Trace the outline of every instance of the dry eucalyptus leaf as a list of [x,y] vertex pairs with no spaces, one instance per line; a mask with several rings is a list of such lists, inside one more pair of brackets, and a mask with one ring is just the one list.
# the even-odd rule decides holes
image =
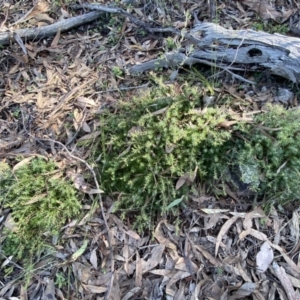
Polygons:
[[245,282],[236,292],[235,291],[231,297],[229,297],[230,300],[239,299],[245,299],[246,296],[250,295],[254,292],[256,288],[256,284],[252,282]]
[[274,256],[273,250],[272,249],[268,242],[264,242],[261,247],[259,252],[257,253],[256,260],[256,267],[257,271],[263,273],[266,271],[273,260]]
[[16,223],[12,217],[11,212],[7,217],[4,223],[4,227],[6,227],[8,229],[13,232],[17,232],[17,230],[18,228]]
[[83,132],[84,131],[88,133],[92,132],[91,131],[91,129],[89,125],[84,121],[82,125]]
[[215,251],[215,256],[217,256],[219,247],[223,237],[227,232],[232,225],[236,222],[239,217],[240,216],[234,216],[225,222],[219,232],[217,237]]
[[1,265],[0,269],[1,268],[2,268],[11,263],[13,256],[14,255],[7,257]]
[[25,165],[29,164],[30,161],[36,157],[32,156],[30,157],[28,157],[22,160],[16,164],[13,168],[13,172],[14,172]]
[[258,14],[262,19],[266,20],[271,19],[276,20],[282,17],[282,14],[276,10],[276,8],[270,5],[267,0],[263,0],[259,1],[255,0],[243,0],[243,4],[247,5],[251,10],[253,10],[258,13]]
[[166,143],[165,148],[165,152],[168,154],[172,152],[174,150],[175,146],[174,144],[169,144],[167,145]]
[[101,134],[101,131],[95,131],[82,137],[77,140],[77,142],[85,140],[95,139],[97,137]]
[[197,166],[193,172],[187,172],[181,176],[178,180],[176,184],[176,190],[180,189],[185,183],[193,183],[196,177],[197,172],[198,168]]
[[96,249],[93,249],[90,256],[90,261],[95,270],[97,270],[98,266],[98,261],[97,256]]
[[293,287],[291,282],[284,269],[277,264],[275,260],[272,265],[274,272],[277,277],[280,281],[286,293],[288,299],[291,300],[299,300],[299,298]]
[[44,282],[46,283],[46,289],[44,290],[44,294],[42,298],[42,299],[46,299],[48,300],[52,299],[56,299],[55,294],[55,290],[54,281],[52,279],[44,278]]
[[150,258],[146,261],[143,259],[141,259],[142,267],[142,272],[143,274],[151,270],[158,265],[162,257],[163,253],[165,249],[165,245],[157,245],[155,248],[154,246],[151,252],[151,258]]
[[99,294],[103,293],[107,291],[107,287],[103,287],[99,286],[88,285],[81,283],[81,284],[86,291],[94,294]]
[[176,185],[175,189],[177,190],[179,189],[186,183],[187,179],[186,174],[184,174],[184,175],[180,177],[176,183]]
[[47,12],[49,9],[49,5],[46,0],[41,0],[36,2],[35,6],[31,9],[23,16],[12,25],[15,25],[19,23],[24,22],[32,18],[37,17],[45,12]]

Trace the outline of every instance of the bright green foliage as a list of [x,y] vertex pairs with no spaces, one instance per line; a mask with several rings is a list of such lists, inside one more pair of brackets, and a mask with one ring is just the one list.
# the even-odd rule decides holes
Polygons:
[[54,163],[39,159],[35,159],[18,169],[13,174],[7,167],[0,172],[0,204],[7,208],[12,208],[12,217],[16,225],[15,231],[8,234],[4,243],[3,250],[7,255],[16,255],[21,259],[28,250],[31,254],[35,254],[45,247],[46,236],[50,237],[59,233],[59,231],[69,218],[72,218],[78,214],[81,206],[77,198],[77,193],[71,184],[61,178],[55,179],[53,176],[57,171]]
[[2,181],[6,180],[11,177],[11,172],[10,168],[8,164],[2,161],[0,161],[0,186]]
[[176,182],[184,174],[196,175],[195,184],[202,182],[217,194],[226,193],[224,183],[231,181],[238,189],[239,187],[232,175],[253,191],[260,200],[264,198],[282,202],[288,202],[300,199],[300,191],[297,186],[300,181],[300,135],[299,131],[300,115],[297,109],[287,110],[280,106],[270,106],[269,110],[254,117],[253,123],[240,123],[226,129],[222,128],[231,117],[225,107],[203,107],[201,92],[196,88],[186,84],[180,87],[175,85],[166,85],[157,79],[157,87],[147,91],[140,97],[120,104],[113,113],[108,111],[102,115],[101,134],[100,140],[95,145],[101,177],[101,187],[109,194],[115,195],[116,209],[124,213],[135,212],[135,225],[141,229],[150,224],[156,214],[167,214],[177,201],[181,205],[191,191],[193,186],[186,184],[176,190]]
[[276,105],[268,108],[270,110],[255,117],[255,124],[243,126],[239,125],[242,134],[248,142],[239,147],[238,152],[238,163],[245,168],[242,172],[242,179],[252,184],[252,188],[259,191],[261,194],[265,194],[267,198],[285,203],[300,199],[300,191],[299,187],[300,177],[300,131],[299,127],[300,121],[300,113],[299,109],[294,109],[286,110],[283,106]]
[[101,127],[102,131],[100,171],[101,170],[101,186],[108,192],[118,192],[122,194],[116,205],[117,209],[129,211],[139,211],[136,222],[137,226],[145,226],[153,214],[166,211],[167,206],[175,199],[187,193],[188,189],[183,188],[176,191],[175,186],[179,177],[188,172],[193,173],[197,167],[198,178],[217,177],[222,166],[218,159],[222,153],[225,154],[226,149],[221,145],[231,137],[230,132],[219,127],[220,123],[230,119],[224,108],[202,108],[202,95],[198,89],[187,85],[180,88],[172,85],[168,86],[158,81],[159,86],[146,92],[142,97],[134,99],[130,102],[120,104],[117,113],[109,113],[104,116],[105,124]]

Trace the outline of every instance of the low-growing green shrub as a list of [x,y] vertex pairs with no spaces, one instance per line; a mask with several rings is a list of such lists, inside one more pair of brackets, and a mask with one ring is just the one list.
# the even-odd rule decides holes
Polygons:
[[201,179],[216,178],[221,174],[221,170],[224,166],[221,158],[226,155],[227,148],[223,144],[231,138],[230,131],[219,126],[227,120],[231,119],[225,108],[202,107],[202,96],[198,88],[185,85],[181,87],[173,85],[168,86],[159,81],[158,87],[147,91],[140,97],[128,102],[120,103],[116,113],[108,113],[102,115],[101,136],[100,147],[97,143],[98,151],[97,156],[100,155],[99,168],[101,175],[101,186],[108,192],[120,192],[115,208],[122,211],[137,211],[135,224],[141,228],[147,225],[156,212],[165,213],[167,206],[175,199],[189,192],[187,185],[176,191],[176,182],[183,174],[188,173]]
[[5,208],[11,208],[11,216],[14,223],[13,230],[7,233],[2,249],[6,255],[15,255],[19,258],[23,258],[25,254],[28,255],[28,250],[30,255],[36,254],[42,250],[47,246],[46,239],[58,234],[61,228],[69,218],[75,217],[80,211],[81,206],[76,191],[70,183],[61,178],[56,179],[55,175],[58,170],[53,162],[40,159],[33,159],[28,163],[13,172],[3,163],[0,172],[0,204]]
[[[204,183],[216,194],[226,193],[225,183],[231,182],[238,192],[244,187],[252,193],[241,194],[249,197],[253,195],[260,200],[270,199],[281,202],[288,202],[300,199],[298,184],[300,177],[300,146],[299,129],[300,115],[298,109],[287,109],[278,105],[269,106],[268,110],[254,116],[252,122],[238,121],[236,112],[231,116],[232,110],[227,110],[225,106],[206,107],[202,101],[203,93],[199,88],[185,84],[181,86],[174,84],[167,85],[156,79],[156,87],[145,91],[138,97],[126,102],[120,102],[113,112],[107,111],[101,115],[100,136],[94,143],[94,150],[97,160],[101,177],[101,187],[116,200],[115,209],[125,214],[129,212],[135,212],[135,225],[141,229],[148,225],[157,213],[164,214],[177,203],[181,203],[194,188],[193,184]],[[180,177],[185,184],[177,184]]]
[[[186,184],[176,190],[176,181],[187,173],[198,182],[208,183],[212,190],[225,193],[224,183],[230,180],[235,176],[261,199],[265,198],[283,202],[288,202],[300,199],[298,184],[300,177],[300,148],[299,127],[300,117],[298,109],[287,110],[280,106],[270,106],[269,110],[255,116],[252,123],[241,122],[231,127],[226,125],[231,118],[225,107],[203,107],[201,92],[196,87],[192,87],[187,84],[181,87],[174,85],[166,85],[159,81],[158,86],[145,92],[140,97],[128,102],[119,103],[115,112],[107,112],[102,115],[101,136],[97,146],[96,154],[99,159],[99,167],[102,187],[108,193],[115,193],[116,209],[123,212],[135,212],[135,225],[141,229],[149,223],[157,213],[164,214],[176,198],[180,200],[191,191],[191,184]],[[232,175],[234,169],[239,171]]]
[[240,145],[236,150],[237,154],[237,162],[240,166],[242,180],[250,184],[252,188],[268,199],[283,203],[289,203],[296,200],[300,200],[300,190],[298,186],[300,181],[300,112],[298,108],[288,110],[279,105],[268,106],[269,110],[256,116],[254,124],[239,124],[238,129],[246,141]]

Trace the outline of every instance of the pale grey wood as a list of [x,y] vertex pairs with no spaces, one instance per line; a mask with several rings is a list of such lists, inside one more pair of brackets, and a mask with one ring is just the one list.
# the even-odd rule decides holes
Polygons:
[[253,70],[266,69],[270,70],[271,74],[277,75],[288,79],[295,83],[299,82],[300,78],[300,39],[277,34],[270,34],[263,32],[258,32],[251,30],[228,30],[216,24],[203,22],[199,22],[190,32],[190,35],[197,37],[199,43],[192,45],[192,50],[188,53],[187,49],[179,49],[177,52],[167,53],[163,58],[136,65],[129,69],[130,74],[139,73],[159,67],[171,67],[183,65],[191,65],[196,63],[200,63],[218,66],[228,71],[247,66]]
[[34,28],[29,28],[16,30],[12,30],[9,32],[0,32],[0,45],[6,45],[10,43],[15,41],[13,37],[15,33],[16,34],[25,41],[34,39],[45,38],[56,34],[59,29],[63,32],[79,26],[93,21],[99,18],[104,12],[98,11],[94,11],[89,13],[64,20],[58,22],[47,26],[43,26]]

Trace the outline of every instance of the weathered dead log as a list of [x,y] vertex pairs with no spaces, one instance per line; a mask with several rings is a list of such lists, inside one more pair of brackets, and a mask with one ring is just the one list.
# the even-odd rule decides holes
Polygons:
[[269,69],[271,74],[277,75],[288,79],[295,83],[299,83],[300,79],[300,39],[277,34],[271,34],[249,30],[228,30],[216,24],[203,22],[198,22],[190,32],[181,32],[174,28],[152,28],[147,24],[128,13],[122,9],[107,7],[96,4],[90,4],[88,5],[74,5],[73,8],[87,8],[95,11],[76,17],[61,21],[51,25],[37,28],[16,30],[15,32],[4,33],[0,33],[0,45],[8,44],[15,33],[20,37],[24,39],[30,39],[43,38],[55,34],[58,30],[65,31],[75,27],[95,20],[104,12],[121,14],[130,19],[130,21],[150,32],[162,33],[167,32],[183,36],[191,45],[174,52],[165,54],[162,58],[149,61],[132,67],[128,70],[130,74],[139,73],[157,68],[166,67],[178,67],[181,65],[192,65],[198,63],[210,65],[220,68],[229,72],[239,79],[246,81],[247,80],[232,72],[236,70],[248,70],[252,71]]
[[11,40],[13,40],[14,34],[18,35],[21,38],[25,40],[37,39],[41,38],[45,38],[56,34],[59,29],[62,32],[67,31],[71,29],[79,26],[93,21],[99,18],[104,12],[98,11],[94,11],[89,13],[75,17],[60,21],[50,25],[32,28],[21,29],[9,32],[0,32],[0,45],[5,45],[9,44]]
[[217,66],[227,71],[244,68],[250,70],[262,70],[269,69],[271,74],[277,75],[288,79],[295,83],[300,82],[300,39],[277,34],[270,34],[263,32],[258,32],[251,30],[228,30],[216,24],[203,22],[199,22],[190,32],[191,35],[199,39],[199,43],[194,44],[192,50],[188,53],[187,49],[181,49],[175,53],[167,53],[163,58],[154,60],[134,66],[128,70],[130,74],[139,73],[161,67],[171,67],[183,65],[192,65],[196,63],[200,63]]

